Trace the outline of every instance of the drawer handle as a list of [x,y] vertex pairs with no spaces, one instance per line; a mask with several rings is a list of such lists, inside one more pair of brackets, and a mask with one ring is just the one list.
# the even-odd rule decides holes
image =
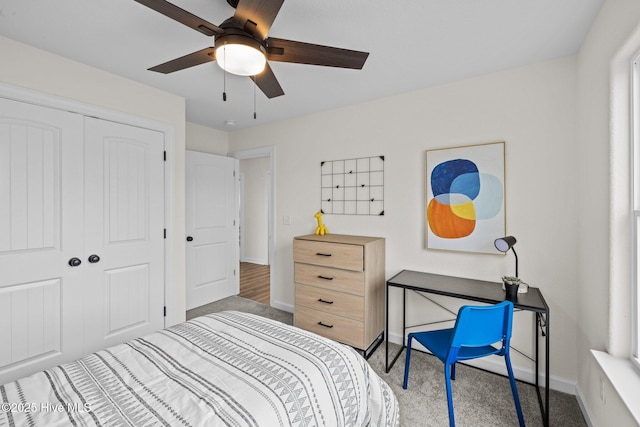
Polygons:
[[317,256],[331,257],[333,255],[329,253],[330,254],[322,253],[316,253]]
[[322,275],[318,275],[318,277],[319,279],[328,280],[330,281],[334,279],[333,277],[324,276]]
[[318,321],[318,325],[328,328],[333,328],[333,325],[328,325],[320,321],[319,323]]
[[330,304],[328,305],[335,303],[332,301],[323,300],[322,298],[319,298],[318,301],[319,302],[327,304]]

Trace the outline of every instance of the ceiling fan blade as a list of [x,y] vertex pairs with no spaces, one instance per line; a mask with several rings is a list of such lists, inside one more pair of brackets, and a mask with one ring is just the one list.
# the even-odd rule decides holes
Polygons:
[[188,68],[211,61],[215,61],[215,50],[212,46],[204,49],[164,63],[148,69],[148,70],[166,74]]
[[192,28],[208,36],[213,36],[223,32],[223,30],[217,26],[187,11],[164,0],[133,0],[148,7],[191,28]]
[[263,72],[250,78],[255,81],[254,82],[269,99],[280,96],[284,95],[284,92],[279,83],[268,63],[267,63]]
[[[250,31],[261,40],[265,39],[284,1],[285,0],[239,0],[234,16],[234,20],[244,28]],[[247,27],[247,21],[253,22],[256,26],[251,25]]]
[[319,45],[289,40],[274,38],[268,38],[266,41],[268,60],[273,61],[287,62],[344,68],[357,69],[362,69],[369,53],[333,47]]

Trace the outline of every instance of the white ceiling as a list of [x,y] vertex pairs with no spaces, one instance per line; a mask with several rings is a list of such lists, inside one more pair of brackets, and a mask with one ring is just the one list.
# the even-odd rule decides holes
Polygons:
[[[227,102],[222,101],[223,71],[213,62],[165,75],[146,70],[151,67],[212,45],[211,39],[132,0],[0,0],[0,35],[4,36],[184,97],[186,101],[188,121],[227,131],[259,125],[519,66],[573,54],[577,52],[603,0],[286,0],[268,36],[371,52],[362,71],[275,62],[270,64],[286,95],[269,100],[258,90],[256,95],[257,120],[253,119],[254,88],[250,78],[226,75]],[[175,4],[216,25],[233,15],[234,9],[224,0],[172,0]],[[224,125],[227,120],[235,121],[235,126]]]

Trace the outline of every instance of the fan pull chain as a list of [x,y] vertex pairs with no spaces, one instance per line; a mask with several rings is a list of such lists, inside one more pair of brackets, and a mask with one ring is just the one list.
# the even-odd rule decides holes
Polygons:
[[[225,103],[227,99],[226,88],[226,73],[227,75],[226,69],[223,69],[223,101],[225,101]],[[223,53],[225,65],[226,68],[226,43],[225,41],[225,45],[223,48]]]
[[254,120],[257,119],[256,106],[256,89],[257,83],[256,85],[255,75],[252,79],[254,83],[254,89],[253,93],[254,97],[253,96],[254,105],[254,109],[253,116]]

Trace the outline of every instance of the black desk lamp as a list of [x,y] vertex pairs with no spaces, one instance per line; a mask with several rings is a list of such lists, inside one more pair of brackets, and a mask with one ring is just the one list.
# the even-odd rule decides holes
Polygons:
[[506,237],[499,238],[495,240],[494,244],[497,250],[506,253],[510,248],[513,252],[515,257],[516,266],[515,264],[515,277],[519,277],[518,274],[518,258],[516,253],[513,247],[517,241],[515,237],[511,236],[504,236]]

